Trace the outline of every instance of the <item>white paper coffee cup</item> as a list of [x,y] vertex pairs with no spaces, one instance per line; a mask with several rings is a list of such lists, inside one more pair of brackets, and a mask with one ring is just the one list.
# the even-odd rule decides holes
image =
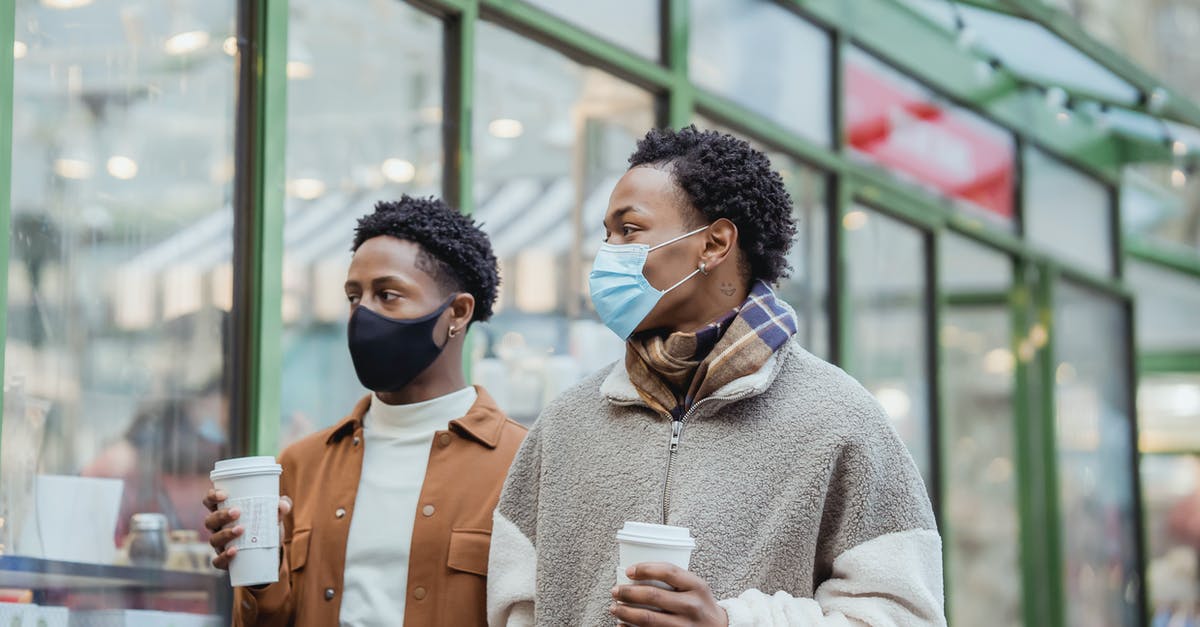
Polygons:
[[215,488],[228,494],[220,509],[238,508],[241,513],[234,525],[241,525],[245,532],[226,546],[237,546],[238,553],[230,562],[229,569],[231,585],[237,587],[274,583],[278,581],[280,551],[279,522],[279,479],[282,469],[272,456],[256,456],[217,461],[210,476]]
[[654,581],[631,581],[626,575],[626,570],[633,565],[649,562],[660,562],[669,563],[687,570],[689,566],[691,553],[696,546],[688,528],[647,523],[629,522],[616,534],[619,555],[617,571],[617,585],[627,585],[632,583],[652,585],[670,589],[665,583]]

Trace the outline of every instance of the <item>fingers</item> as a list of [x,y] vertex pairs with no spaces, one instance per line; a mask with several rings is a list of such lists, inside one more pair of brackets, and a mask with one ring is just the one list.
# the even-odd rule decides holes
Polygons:
[[627,569],[626,574],[632,581],[660,581],[681,592],[696,590],[703,590],[707,585],[704,580],[684,569],[669,563],[652,562],[637,564]]
[[689,624],[684,618],[647,609],[618,604],[610,607],[610,613],[621,623],[638,627],[685,627]]
[[236,555],[237,551],[236,547],[230,547],[223,551],[219,551],[217,555],[212,560],[213,567],[223,570],[228,570],[230,562]]
[[664,589],[650,585],[626,585],[613,588],[612,593],[614,599],[620,603],[633,605],[648,606],[660,609],[663,613],[689,616],[694,615],[698,605],[698,601],[693,594]]
[[293,505],[290,497],[285,496],[281,496],[279,502],[279,507],[280,519],[287,515],[291,510]]
[[204,523],[206,528],[213,533],[217,533],[235,521],[240,517],[240,511],[237,507],[224,510],[218,510],[208,515],[205,519]]
[[213,489],[209,489],[203,500],[204,506],[211,512],[215,512],[219,508],[220,504],[226,500],[229,496],[223,491]]

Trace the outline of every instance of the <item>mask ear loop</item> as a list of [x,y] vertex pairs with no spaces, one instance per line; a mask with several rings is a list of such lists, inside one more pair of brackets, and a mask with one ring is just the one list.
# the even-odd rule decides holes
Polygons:
[[702,271],[698,268],[691,273],[663,292],[664,295],[675,289],[689,280],[701,272]]
[[668,245],[682,240],[708,229],[710,225],[706,225],[704,226],[685,234],[684,234],[672,239],[649,248],[646,252],[650,252]]

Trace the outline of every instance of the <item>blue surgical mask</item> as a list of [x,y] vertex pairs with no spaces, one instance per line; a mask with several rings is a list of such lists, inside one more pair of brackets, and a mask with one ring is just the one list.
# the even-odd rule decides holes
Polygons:
[[644,244],[614,244],[604,243],[595,257],[593,268],[589,276],[589,288],[594,307],[603,323],[624,340],[628,339],[665,294],[678,287],[699,273],[699,268],[662,292],[650,285],[644,274],[644,266],[650,252],[687,238],[708,228],[705,226],[652,247]]

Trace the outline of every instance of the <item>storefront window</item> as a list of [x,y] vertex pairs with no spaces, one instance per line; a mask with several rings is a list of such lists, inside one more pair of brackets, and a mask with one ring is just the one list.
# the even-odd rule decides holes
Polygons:
[[1200,355],[1200,326],[1197,322],[1197,316],[1200,311],[1200,282],[1190,275],[1148,263],[1127,259],[1125,269],[1127,282],[1135,291],[1137,307],[1137,328],[1138,350],[1142,354],[1191,352]]
[[[800,320],[797,340],[810,352],[825,359],[830,359],[830,337],[828,287],[828,216],[827,178],[824,173],[797,160],[786,153],[771,149],[750,138],[746,138],[753,146],[767,155],[773,168],[780,173],[793,202],[793,214],[797,227],[797,235],[789,255],[790,276],[781,280],[776,289],[778,294],[796,310]],[[698,115],[695,121],[698,128],[716,130],[736,135],[740,133]]]
[[944,305],[940,337],[945,408],[944,423],[946,514],[949,518],[943,532],[948,558],[946,579],[953,582],[950,623],[960,625],[1018,626],[1023,624],[1014,419],[1015,358],[1011,346],[1012,325],[1009,302],[1013,271],[1010,258],[961,236],[947,233],[941,237],[940,276]]
[[1200,178],[1175,165],[1165,164],[1143,164],[1126,168],[1121,190],[1121,216],[1125,233],[1133,238],[1164,248],[1195,255],[1200,249]]
[[480,23],[477,28],[474,134],[476,216],[490,236],[502,271],[501,295],[492,322],[473,329],[473,376],[514,419],[531,422],[545,404],[584,376],[623,356],[623,343],[596,319],[588,296],[587,275],[604,236],[603,218],[611,191],[624,172],[637,140],[654,125],[654,99],[649,93],[492,24]]
[[311,432],[339,421],[366,392],[355,377],[347,346],[346,331],[349,309],[343,286],[351,258],[350,248],[357,219],[371,211],[379,200],[395,200],[405,193],[418,196],[441,195],[442,163],[443,23],[402,2],[324,2],[317,0],[291,0],[288,33],[288,93],[287,188],[283,270],[282,447]]
[[[205,549],[202,496],[214,461],[229,454],[228,333],[231,290],[232,210],[235,60],[221,44],[232,36],[236,4],[233,0],[158,2],[126,0],[90,4],[18,2],[15,33],[22,52],[15,62],[13,167],[9,243],[5,385],[0,482],[0,538],[2,553],[106,564],[127,560],[122,549],[133,513],[162,513],[178,544]],[[175,599],[168,608],[205,610],[204,602]],[[119,606],[130,599],[116,592],[104,602]]]
[[966,110],[948,103],[920,84],[856,48],[850,48],[845,59],[845,137],[852,154],[952,200],[959,209],[1001,228],[1015,231],[1015,143],[1010,133]]
[[853,336],[848,369],[879,401],[912,454],[928,485],[931,480],[930,417],[928,359],[930,344],[927,329],[929,287],[926,272],[926,251],[924,234],[916,228],[857,204],[843,217],[849,266],[846,279],[850,297],[850,323]]
[[653,0],[607,0],[603,2],[563,2],[559,0],[524,0],[581,28],[595,33],[645,57],[656,60],[660,58],[661,3]]
[[1108,275],[1113,273],[1114,251],[1113,243],[1112,198],[1110,191],[1103,184],[1036,149],[1029,146],[1024,152],[1024,166],[1025,234],[1033,244],[1083,269]]
[[1128,323],[1122,303],[1064,281],[1055,290],[1054,324],[1055,388],[1060,514],[1067,616],[1070,626],[1139,625],[1138,543],[1136,530],[1138,505],[1134,500],[1132,418],[1129,414]]
[[691,30],[690,34],[689,73],[697,85],[727,98],[816,142],[829,145],[831,137],[831,74],[832,42],[828,34],[773,0],[693,0],[690,7]]
[[1194,624],[1200,617],[1200,550],[1200,469],[1200,457],[1194,453],[1144,455],[1141,462],[1143,508],[1146,531],[1148,558],[1146,567],[1148,583],[1148,598],[1154,625]]

